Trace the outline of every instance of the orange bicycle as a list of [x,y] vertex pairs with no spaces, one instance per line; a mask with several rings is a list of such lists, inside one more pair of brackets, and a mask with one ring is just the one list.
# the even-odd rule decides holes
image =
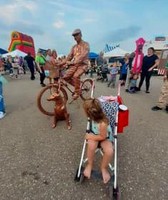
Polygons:
[[[38,95],[37,100],[37,105],[40,111],[44,114],[50,116],[54,116],[54,109],[53,109],[55,105],[53,104],[56,103],[52,101],[48,102],[48,98],[54,93],[59,91],[59,92],[66,102],[67,100],[68,102],[68,95],[67,90],[73,97],[74,91],[73,93],[73,89],[70,84],[64,81],[63,82],[61,77],[57,79],[59,80],[53,83],[50,83],[42,89]],[[93,79],[87,78],[82,80],[81,79],[80,90],[80,96],[82,100],[85,100],[91,97],[93,92],[94,87],[94,83]]]

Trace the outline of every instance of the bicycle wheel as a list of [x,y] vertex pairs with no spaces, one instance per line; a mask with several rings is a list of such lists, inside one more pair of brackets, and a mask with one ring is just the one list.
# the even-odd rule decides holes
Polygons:
[[[37,97],[37,105],[40,111],[44,114],[50,116],[54,116],[54,113],[55,101],[48,101],[47,98],[51,96],[53,93],[58,91],[58,85],[56,85],[50,84],[52,85],[48,85],[41,90]],[[67,93],[65,89],[61,87],[59,92],[61,92],[61,96],[67,101],[68,100],[68,96]]]
[[93,90],[92,92],[93,88],[93,80],[91,79],[86,79],[82,82],[81,87],[81,95],[80,96],[82,100],[85,100],[91,97]]

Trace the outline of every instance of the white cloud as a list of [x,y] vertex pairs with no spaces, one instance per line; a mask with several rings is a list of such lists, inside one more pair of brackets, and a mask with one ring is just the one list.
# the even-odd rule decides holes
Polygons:
[[17,13],[16,11],[17,9],[16,5],[3,5],[5,6],[1,6],[0,9],[0,18],[7,23],[12,23],[16,19],[18,14]]
[[21,15],[24,10],[27,10],[33,14],[33,12],[34,14],[37,7],[36,5],[33,1],[17,0],[12,4],[1,5],[0,8],[0,18],[4,20],[2,21],[9,24],[11,24],[16,21],[19,20]]
[[16,4],[14,4],[18,6],[16,7],[24,8],[30,11],[30,12],[34,12],[37,8],[37,4],[33,1],[28,0],[30,1],[24,0],[16,0]]
[[59,1],[51,0],[49,1],[48,2],[48,3],[54,6],[55,6],[60,9],[66,11],[65,13],[68,12],[77,12],[81,13],[84,12],[84,13],[88,11],[88,7],[84,7],[83,5],[86,5],[84,4],[88,2],[76,1],[77,2],[68,1],[64,2],[66,1]]
[[64,21],[60,20],[57,20],[57,21],[53,23],[53,26],[58,29],[59,29],[63,28],[65,24]]

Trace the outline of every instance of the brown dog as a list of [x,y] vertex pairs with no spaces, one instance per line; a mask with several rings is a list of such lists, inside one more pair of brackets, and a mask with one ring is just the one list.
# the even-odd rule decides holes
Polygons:
[[66,101],[66,99],[65,101],[59,92],[57,92],[53,94],[52,97],[48,98],[48,101],[55,101],[54,114],[54,121],[52,127],[53,128],[55,128],[57,124],[57,121],[62,120],[66,120],[67,126],[67,127],[70,131],[71,127],[71,121],[69,117],[69,113],[67,112]]

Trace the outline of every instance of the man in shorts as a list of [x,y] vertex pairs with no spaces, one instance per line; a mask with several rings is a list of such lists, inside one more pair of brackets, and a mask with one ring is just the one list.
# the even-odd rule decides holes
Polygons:
[[157,105],[151,108],[154,111],[162,110],[165,109],[168,114],[168,61],[165,67],[165,71],[164,74],[163,83],[160,94],[158,101],[156,104]]

